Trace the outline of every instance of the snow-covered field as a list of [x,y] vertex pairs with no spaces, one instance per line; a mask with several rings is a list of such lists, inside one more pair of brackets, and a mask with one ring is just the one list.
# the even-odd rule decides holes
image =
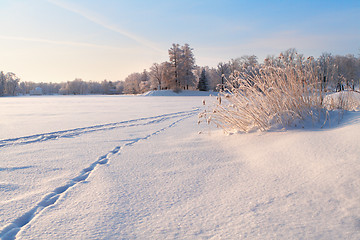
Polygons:
[[260,133],[225,135],[219,130],[203,124],[197,125],[197,116],[202,108],[202,99],[209,101],[209,97],[99,96],[33,97],[0,98],[0,238],[5,239],[342,239],[360,239],[360,112],[347,113],[340,124],[332,124],[331,128],[323,129],[314,128]]

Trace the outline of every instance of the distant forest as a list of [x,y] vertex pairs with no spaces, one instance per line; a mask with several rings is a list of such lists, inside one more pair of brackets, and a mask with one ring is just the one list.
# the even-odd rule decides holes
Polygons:
[[[216,68],[206,66],[202,67],[195,64],[195,59],[192,48],[187,43],[182,46],[174,43],[168,51],[169,55],[169,61],[158,63],[154,63],[149,69],[139,73],[133,73],[128,76],[122,81],[113,81],[103,80],[102,82],[88,81],[84,81],[79,78],[70,81],[59,83],[38,83],[22,81],[13,73],[9,72],[8,73],[0,72],[0,96],[32,95],[53,95],[57,94],[66,95],[109,94],[137,94],[146,92],[152,90],[158,90],[171,89],[175,91],[188,90],[196,90],[205,91],[209,90],[218,91],[220,86],[237,72],[245,71],[250,68],[258,68],[261,66],[270,64],[275,66],[281,62],[277,56],[268,56],[263,63],[259,63],[255,55],[245,55],[241,57],[233,59],[227,62],[219,62]],[[334,89],[340,85],[359,85],[360,73],[360,58],[350,54],[343,56],[324,53],[313,61],[317,68],[319,77],[319,81],[325,82],[328,89]],[[300,64],[304,58],[303,54],[298,54],[296,50],[292,48],[280,53],[286,59],[298,59]]]

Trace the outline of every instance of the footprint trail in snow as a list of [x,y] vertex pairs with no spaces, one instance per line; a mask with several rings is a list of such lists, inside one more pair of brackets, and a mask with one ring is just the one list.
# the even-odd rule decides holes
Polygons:
[[[75,136],[90,132],[108,130],[123,127],[129,127],[147,125],[159,123],[166,120],[174,118],[178,118],[177,120],[172,122],[168,125],[143,137],[133,139],[125,140],[126,143],[121,146],[117,146],[107,153],[101,156],[89,166],[83,169],[78,176],[71,179],[65,184],[56,188],[51,192],[45,195],[40,202],[37,203],[33,208],[2,228],[0,231],[0,238],[3,240],[11,240],[16,239],[17,234],[38,215],[42,213],[43,210],[55,204],[61,196],[72,187],[86,180],[92,172],[94,172],[97,166],[108,164],[112,156],[120,154],[120,153],[124,147],[129,147],[142,140],[146,140],[160,133],[182,121],[197,114],[199,109],[174,113],[145,118],[141,118],[128,121],[93,126],[49,133],[34,135],[30,136],[4,140],[0,141],[0,147],[12,145],[25,144],[55,139],[56,137],[52,137],[48,138],[48,136],[58,136],[57,138]],[[146,121],[143,123],[137,123],[135,122]],[[35,140],[38,138],[43,139],[44,140]]]

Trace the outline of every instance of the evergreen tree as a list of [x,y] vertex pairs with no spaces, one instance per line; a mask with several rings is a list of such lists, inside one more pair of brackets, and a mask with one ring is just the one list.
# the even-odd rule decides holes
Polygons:
[[198,87],[199,91],[207,91],[208,89],[208,83],[207,81],[205,69],[203,69],[201,73],[201,75],[199,79]]

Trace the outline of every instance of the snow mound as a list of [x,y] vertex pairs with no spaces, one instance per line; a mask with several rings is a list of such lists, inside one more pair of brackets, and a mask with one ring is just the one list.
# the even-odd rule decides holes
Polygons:
[[217,92],[209,91],[200,91],[184,90],[178,93],[177,93],[172,90],[158,90],[154,91],[149,91],[141,95],[146,96],[203,96],[218,95],[218,93]]
[[326,96],[324,100],[325,106],[326,104],[327,109],[331,110],[332,109],[342,109],[350,111],[360,111],[360,92],[354,91],[342,91],[340,92],[332,93]]

